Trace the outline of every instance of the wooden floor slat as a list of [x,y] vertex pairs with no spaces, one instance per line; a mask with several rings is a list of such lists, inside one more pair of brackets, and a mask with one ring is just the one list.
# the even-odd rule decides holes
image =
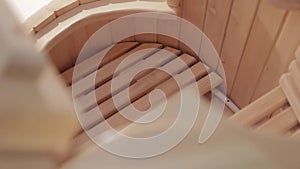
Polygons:
[[297,118],[294,113],[292,109],[290,107],[288,108],[276,115],[260,126],[256,129],[257,131],[264,132],[279,134],[284,134],[290,129],[298,124],[298,122]]
[[[166,80],[170,78],[170,76],[160,71],[155,70],[140,79],[135,83],[130,86],[130,97],[132,102],[134,102],[145,94],[146,94],[158,85],[162,83]],[[112,98],[110,98],[98,106],[92,109],[83,115],[87,117],[86,120],[90,122],[87,124],[94,124],[102,120],[99,115],[99,109],[100,109],[104,117],[108,117],[117,112],[117,110],[115,106]],[[187,65],[191,65],[196,62],[196,59],[190,56],[186,55],[183,55],[179,57],[163,66],[163,67],[169,71],[174,75],[186,69],[186,67],[182,67],[176,66],[179,60],[183,60]],[[123,106],[118,109],[121,109],[131,103],[126,100],[127,92],[123,91],[113,96],[118,99],[118,103]],[[90,116],[94,118],[87,118],[92,114],[94,114]],[[98,118],[94,117],[98,116]],[[159,56],[162,57],[162,55]]]
[[[119,84],[114,90],[111,90],[112,80],[110,80],[110,81],[98,87],[95,91],[95,95],[92,93],[82,96],[81,101],[83,104],[83,109],[88,109],[101,103],[111,97],[112,94],[116,94],[121,90],[127,87],[127,84],[123,83],[116,83]],[[186,54],[183,54],[183,55],[179,57],[188,65],[186,66],[190,66],[195,63],[196,63],[197,60],[193,57]],[[143,73],[142,74],[138,74],[134,80],[135,82],[138,81],[137,84],[146,83],[149,85],[152,84],[148,82],[144,82],[147,75],[153,70],[146,71],[147,74]],[[177,72],[178,67],[175,67],[179,64],[176,64],[173,60],[173,63],[171,60],[170,64],[165,65],[165,69],[170,70],[171,72]],[[128,78],[123,76],[118,76],[114,79],[119,78],[121,82],[122,80]],[[166,75],[161,73],[155,76],[160,76],[161,78],[165,76]],[[96,104],[94,98],[96,95]],[[172,71],[173,68],[174,70]]]
[[285,95],[280,87],[277,87],[262,97],[258,99],[249,105],[247,106],[239,112],[231,117],[231,120],[249,127],[253,126],[256,123],[261,120],[265,117],[272,114],[275,111],[287,103],[287,99],[286,99]]
[[[93,124],[90,126],[85,126],[88,128],[103,121],[105,119],[101,119],[98,113],[99,113],[99,109],[102,110],[107,106],[106,104],[102,104],[102,108],[100,106],[93,109],[89,112],[83,115],[83,118],[87,121],[89,121],[89,124]],[[174,84],[174,79],[170,78],[170,79],[165,81],[165,82],[159,84],[155,89],[159,89],[162,90],[167,97],[173,94],[178,91],[178,87],[175,82]],[[200,62],[197,63],[190,68],[196,78],[200,78],[206,75],[209,70],[205,65]],[[194,78],[189,76],[190,75],[187,70],[186,70],[174,76],[174,78],[181,82],[181,84],[185,86],[189,84],[193,81]],[[147,104],[149,96],[147,93],[146,95],[142,97],[137,100],[132,102],[133,105],[138,108],[142,110],[147,110],[144,108],[147,108]],[[117,112],[115,108],[116,107],[109,107],[104,111],[111,113],[115,113]],[[106,102],[110,104],[109,105],[113,106],[112,100],[108,102]],[[157,100],[153,102],[156,103],[160,100]]]
[[[209,68],[200,62],[198,62],[198,63],[191,67],[191,72],[192,71],[196,79],[199,79],[197,83],[198,87],[202,90],[200,91],[200,95],[202,95],[207,94],[204,92],[209,92],[212,88],[217,86],[221,84],[223,81],[220,76],[213,72],[208,75],[207,74],[207,70],[209,73],[210,69]],[[128,125],[132,122],[125,118],[121,115],[121,114],[117,113],[107,119],[107,121],[111,126],[112,127],[119,130],[124,127]],[[157,86],[156,89],[162,90],[167,97],[168,97],[177,92],[179,89],[175,82],[173,78],[172,78]],[[135,107],[141,110],[147,110],[151,106],[148,100],[149,96],[149,94],[147,94],[131,104]],[[174,77],[176,80],[180,80],[184,86],[188,85],[192,82],[194,78],[189,77],[188,79],[186,75],[189,75],[188,71],[185,71],[179,74],[178,74]],[[106,129],[102,123],[98,122],[98,124],[92,128],[87,131],[91,133],[92,133],[96,135],[101,133],[105,131]],[[208,85],[210,77],[215,80],[212,80],[212,84]],[[160,101],[161,100],[157,100],[153,102],[154,104]],[[203,87],[206,89],[202,89]],[[125,109],[129,107],[124,108]]]
[[84,93],[96,88],[94,87],[103,83],[112,78],[112,77],[115,72],[115,70],[122,61],[129,56],[130,56],[136,52],[145,49],[150,49],[146,51],[142,53],[144,54],[137,55],[138,57],[134,59],[130,59],[132,63],[128,63],[128,67],[130,64],[134,64],[137,61],[145,58],[151,55],[159,50],[162,46],[161,44],[148,43],[144,43],[125,54],[117,58],[104,66],[96,72],[94,72],[91,74],[81,79],[73,85],[75,85],[76,91],[74,91],[74,96],[77,97]]
[[[114,45],[112,49],[111,46],[109,47],[91,57],[90,57],[76,65],[77,66],[83,71],[78,71],[79,74],[74,78],[75,82],[84,76],[94,71],[123,54],[127,52],[138,45],[140,43],[134,42],[125,42]],[[72,67],[61,74],[62,77],[69,85],[73,83],[72,82],[74,67]],[[98,63],[101,58],[103,58],[102,62],[100,64]],[[106,55],[104,54],[107,53]]]

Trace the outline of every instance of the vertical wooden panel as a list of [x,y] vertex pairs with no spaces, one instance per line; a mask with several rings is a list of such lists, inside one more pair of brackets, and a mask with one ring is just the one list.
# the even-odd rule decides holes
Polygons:
[[71,45],[72,40],[71,40],[70,36],[68,36],[57,44],[49,51],[50,57],[56,67],[58,68],[59,72],[62,72],[73,66],[73,60],[71,56],[71,55],[73,48]]
[[288,70],[289,63],[295,58],[294,54],[298,45],[300,44],[300,11],[291,11],[288,15],[285,23],[277,41],[273,49],[265,67],[259,80],[259,82],[253,98],[251,100],[255,100],[268,91],[278,85],[278,82],[281,75]]
[[88,34],[89,37],[92,35],[103,26],[109,22],[109,20],[102,20],[95,22],[91,23],[86,26],[86,30]]
[[279,32],[284,19],[285,14],[286,14],[285,10],[280,9],[272,6],[266,0],[262,0],[262,2],[259,7],[257,15],[254,21],[253,27],[249,36],[249,40],[248,41],[243,55],[241,61],[233,86],[232,91],[230,96],[239,107],[243,107],[250,103],[251,99],[253,95],[260,75],[268,58],[270,52]]
[[204,32],[212,42],[214,45],[217,51],[220,53],[221,48],[227,24],[233,0],[208,0],[206,15],[205,21],[204,28],[203,27]]
[[259,0],[235,0],[233,3],[225,38],[224,43],[221,54],[221,57],[226,75],[227,83],[228,94],[230,94],[233,83],[239,64],[250,30],[252,25],[253,19],[255,15]]
[[182,3],[182,17],[187,20],[191,22],[199,28],[202,29],[204,24],[205,17],[206,11],[207,0],[183,0]]
[[73,32],[70,37],[71,39],[71,43],[73,44],[71,44],[73,48],[72,49],[70,52],[71,52],[71,58],[73,62],[74,65],[76,62],[76,60],[83,46],[88,39],[89,37],[87,32],[85,28],[86,27],[82,27],[78,29]]

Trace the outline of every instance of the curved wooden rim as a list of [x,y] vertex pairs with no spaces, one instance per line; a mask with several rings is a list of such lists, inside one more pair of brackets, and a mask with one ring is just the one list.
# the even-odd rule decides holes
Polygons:
[[[163,1],[159,2],[145,1],[141,1],[127,2],[131,0],[103,0],[99,1],[93,0],[62,0],[64,1],[53,0],[50,4],[46,6],[41,9],[27,20],[26,19],[25,26],[27,31],[31,33],[36,37],[38,46],[42,49],[50,49],[61,40],[69,34],[74,30],[89,23],[91,23],[103,20],[111,20],[130,14],[141,12],[147,12],[154,11],[168,13],[172,14],[176,14],[176,10],[170,7],[167,3]],[[113,4],[109,4],[109,2],[120,2]]]

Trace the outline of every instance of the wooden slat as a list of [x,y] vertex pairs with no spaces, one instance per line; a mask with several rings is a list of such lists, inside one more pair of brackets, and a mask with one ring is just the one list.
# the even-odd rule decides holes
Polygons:
[[294,83],[290,74],[284,74],[281,78],[279,82],[282,89],[286,96],[288,101],[296,115],[297,118],[300,122],[300,91],[299,91]]
[[[120,84],[116,86],[114,86],[114,90],[111,89],[112,84],[112,80],[110,80],[110,81],[98,87],[95,91],[96,99],[97,103],[94,103],[93,98],[95,97],[93,92],[81,97],[83,109],[88,109],[92,107],[93,106],[95,107],[96,105],[101,103],[107,99],[111,97],[112,93],[114,95],[116,94],[123,89],[127,87],[127,84]],[[147,83],[147,85],[148,85],[152,84],[149,82],[144,82],[145,76],[153,75],[154,76],[160,76],[160,78],[165,78],[166,75],[163,73],[158,74],[160,75],[155,75],[155,73],[150,70],[144,73],[136,75],[133,81],[134,81],[131,85],[137,81],[138,81],[137,87],[138,86],[143,84],[140,83]],[[186,54],[184,54],[179,57],[189,66],[190,66],[196,62],[195,58]],[[170,70],[174,69],[176,70],[172,70],[176,72],[181,69],[175,66],[174,65],[176,61],[177,60],[173,60],[165,66],[164,67],[165,69]],[[121,83],[122,79],[127,79],[126,77],[122,76],[118,76],[114,78],[121,78],[120,81]],[[168,68],[168,65],[172,66],[174,67],[172,68]],[[138,91],[135,88],[134,91]]]
[[[100,52],[93,56],[76,65],[76,66],[80,67],[78,69],[82,71],[78,71],[78,76],[73,78],[75,81],[79,80],[79,79],[88,74],[94,71],[113,60],[123,54],[130,50],[138,45],[138,43],[136,42],[123,42],[125,43],[116,44],[113,48],[109,47]],[[66,71],[61,74],[61,75],[65,80],[68,84],[71,84],[73,75],[74,67],[72,67]],[[103,58],[100,64],[97,62],[102,58]],[[105,56],[103,54],[107,53]]]
[[[79,89],[75,91],[74,90],[75,97],[76,97],[84,93],[89,91],[94,88],[102,84],[108,80],[112,78],[112,77],[115,72],[115,70],[118,66],[124,59],[138,51],[145,49],[150,49],[146,51],[145,51],[141,54],[137,55],[136,59],[133,59],[129,60],[133,63],[128,63],[128,67],[129,66],[133,64],[137,61],[147,57],[158,51],[161,46],[162,48],[162,45],[158,44],[153,44],[149,43],[151,44],[143,44],[134,49],[127,53],[121,56],[109,63],[105,65],[100,69],[96,72],[94,72],[91,74],[82,79],[72,85],[77,85],[76,89]],[[96,77],[95,82],[95,84],[93,84],[94,80],[94,77]]]
[[207,0],[183,0],[182,3],[182,17],[187,20],[189,21],[198,27],[198,28],[203,29],[203,28],[205,17],[207,2]]
[[245,0],[235,0],[233,3],[225,38],[223,47],[220,56],[223,63],[224,69],[226,74],[227,90],[228,95],[230,95],[233,84],[239,65],[243,52],[245,46],[247,41],[256,12],[258,5],[259,0],[251,0],[253,1]]
[[[130,93],[131,102],[135,101],[150,91],[157,85],[171,77],[167,74],[163,73],[160,71],[152,71],[152,72],[138,80],[137,82],[133,84],[129,87]],[[83,118],[87,117],[86,118],[86,120],[90,122],[86,123],[89,125],[96,123],[99,119],[100,118],[99,113],[98,115],[99,111],[100,110],[104,117],[105,118],[106,118],[117,112],[117,107],[115,107],[113,98],[109,98],[109,99],[105,101],[98,106],[94,108],[83,114]],[[175,75],[187,67],[179,67],[178,64],[179,60],[184,59],[187,63],[188,65],[194,63],[196,60],[190,56],[186,55],[183,55],[183,56],[172,61],[163,66],[166,69],[172,74]],[[131,103],[126,98],[127,94],[128,94],[126,90],[124,90],[112,96],[117,99],[118,99],[118,104],[119,104],[123,107],[119,107],[118,109],[121,109],[127,106],[127,105]],[[156,56],[162,57],[164,57],[162,53]],[[156,57],[154,56],[150,56],[154,58]],[[187,60],[183,58],[188,58]],[[89,118],[90,116],[94,118]],[[165,53],[165,55],[169,55],[167,54]],[[98,116],[98,118],[94,117]],[[90,126],[86,126],[84,127],[88,127]],[[178,65],[176,66],[173,65]]]
[[271,53],[259,80],[254,96],[251,100],[254,100],[258,98],[262,95],[278,85],[279,77],[288,70],[289,65],[294,58],[294,53],[299,45],[300,43],[300,33],[299,35],[300,25],[299,19],[300,17],[300,11],[289,11],[286,21],[284,25],[277,41]]
[[203,78],[198,81],[197,84],[200,95],[203,95],[207,93],[218,86],[222,83],[223,83],[223,80],[219,75],[214,72],[213,72],[209,74]]
[[290,73],[295,84],[299,92],[300,92],[300,63],[299,65],[295,59],[291,64],[289,69],[290,71]]
[[249,104],[253,95],[261,73],[265,65],[272,48],[285,17],[286,11],[276,8],[269,4],[266,0],[262,0],[262,1],[259,7],[257,15],[254,21],[252,29],[243,55],[241,61],[232,89],[231,95],[230,96],[239,107],[242,108]]
[[78,0],[80,4],[80,5],[89,3],[98,1],[100,0]]
[[208,0],[207,9],[206,11],[205,24],[203,29],[205,34],[206,34],[214,45],[217,51],[220,52],[223,41],[224,35],[225,37],[225,28],[226,30],[227,23],[231,9],[232,4],[232,0],[221,0],[223,1],[217,0]]
[[298,121],[296,116],[292,109],[290,107],[288,108],[276,115],[266,122],[257,128],[256,130],[260,132],[265,132],[277,134],[283,134],[287,132],[290,129],[298,124]]
[[[170,78],[170,79],[158,85],[155,89],[161,89],[168,98],[170,96],[179,90],[178,86],[176,85],[176,81],[172,78]],[[121,114],[117,113],[107,119],[107,122],[114,128],[119,128],[123,126],[125,126],[131,123],[132,122],[124,118]],[[211,70],[210,69],[202,63],[198,61],[198,63],[194,65],[190,68],[194,75],[196,79],[200,78],[206,75],[208,70],[209,71]],[[152,105],[150,105],[148,100],[149,98],[149,94],[146,94],[146,95],[137,100],[132,103],[133,106],[140,110],[147,110]],[[185,71],[179,74],[178,74],[174,77],[177,81],[180,80],[184,86],[188,85],[189,84],[193,81],[193,78],[189,76],[189,71]],[[97,125],[90,129],[89,128],[89,132],[94,132],[103,131],[101,122],[103,119],[98,119],[98,121],[93,121]],[[94,116],[89,117],[90,120],[94,120],[98,117],[99,118],[99,115],[95,114],[93,114]],[[154,104],[158,103],[161,100],[154,100],[153,103]],[[127,107],[123,109],[127,109],[129,107]],[[203,82],[199,82],[200,84]],[[202,91],[206,91],[208,90],[204,90]],[[207,86],[209,85],[204,85]]]
[[54,0],[50,2],[46,7],[50,10],[55,12],[55,14],[57,17],[62,15],[71,10],[79,6],[80,5],[78,1],[76,0]]
[[287,101],[285,95],[280,87],[277,87],[271,91],[244,108],[239,112],[238,112],[230,118],[232,120],[250,127],[267,116],[271,114],[282,106],[287,103]]
[[55,15],[54,11],[52,11],[44,7],[43,7],[34,14],[27,19],[25,25],[25,26],[27,30],[31,30],[33,27],[34,32],[36,33],[43,29],[45,27],[50,23],[56,19],[56,15]]

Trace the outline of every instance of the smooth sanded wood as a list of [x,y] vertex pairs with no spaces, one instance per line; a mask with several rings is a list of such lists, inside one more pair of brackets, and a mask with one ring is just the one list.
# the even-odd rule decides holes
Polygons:
[[[112,89],[112,79],[104,84],[98,87],[95,91],[96,99],[97,103],[94,103],[93,98],[95,98],[94,93],[90,93],[84,96],[82,96],[81,100],[83,103],[83,109],[87,109],[91,107],[101,103],[109,98],[113,95],[117,94],[118,93],[123,89],[127,87],[126,83],[118,85]],[[164,79],[167,78],[165,73],[164,73],[160,71],[157,72],[150,70],[144,73],[140,74],[139,74],[133,79],[133,83],[131,83],[131,87],[132,89],[130,94],[136,95],[135,97],[139,95],[139,92],[142,93],[145,91],[141,91],[147,88],[146,87],[139,90],[140,86],[149,85],[154,85],[151,83],[157,83],[157,81],[163,81],[160,79]],[[182,54],[179,59],[183,60],[187,65],[188,66],[190,66],[196,62],[195,58],[186,54]],[[175,65],[176,61],[174,60],[165,65],[164,68],[170,71],[174,71],[176,72],[181,69]],[[116,78],[125,78],[127,77],[118,76]],[[147,77],[151,77],[147,79],[146,80]],[[134,83],[137,81],[137,84]],[[155,77],[158,76],[160,77]]]
[[[155,89],[158,89],[163,91],[166,96],[167,97],[168,97],[179,91],[178,85],[177,85],[175,80],[180,81],[183,86],[183,87],[188,85],[193,82],[194,78],[190,76],[189,72],[190,71],[186,70],[162,83],[155,87]],[[124,126],[125,126],[131,123],[132,122],[122,117],[122,115],[118,113],[117,113],[107,119],[107,121],[112,127],[117,128]],[[198,62],[190,68],[191,72],[195,75],[195,79],[200,79],[205,76],[210,70],[210,68],[200,62]],[[132,103],[133,106],[142,111],[147,109],[151,106],[148,100],[149,98],[149,93],[142,97]],[[101,126],[100,122],[104,120],[103,119],[99,119],[99,115],[94,113],[93,113],[88,116],[90,117],[85,117],[86,120],[94,120],[94,124],[96,124],[97,125],[88,130],[92,132],[95,131],[99,131],[99,126]],[[157,104],[160,100],[159,99],[157,100],[153,100],[153,105]],[[126,110],[128,107],[123,108]],[[201,84],[203,82],[201,82],[197,82]],[[202,91],[207,91],[206,89]],[[209,85],[205,85],[203,86],[207,86]],[[98,116],[98,120],[96,119]],[[206,93],[201,93],[204,94]]]
[[[157,85],[161,83],[171,77],[158,71],[153,71],[140,79],[129,87],[130,95],[124,90],[112,96],[114,98],[110,98],[102,103],[98,106],[94,108],[83,114],[83,116],[87,117],[86,120],[88,125],[95,123],[99,120],[103,120],[99,114],[99,110],[100,110],[104,118],[107,118],[113,114],[118,112],[116,111],[125,107],[132,101],[133,102],[147,93]],[[174,74],[175,74],[183,70],[182,69],[186,68],[184,67],[175,66],[178,64],[173,64],[180,60],[180,57],[162,66]],[[157,56],[158,57],[163,58],[167,58],[168,60],[172,59],[172,58],[169,52],[161,53],[159,52],[149,57],[158,60]],[[152,60],[153,63],[149,62],[149,61],[144,63],[152,65],[159,68],[161,62],[156,62],[155,64],[155,60]],[[186,61],[190,64],[196,60],[189,56],[189,59]],[[117,109],[114,103],[114,99],[117,99],[118,103],[120,105]],[[130,97],[131,101],[126,99],[126,97]],[[89,116],[94,117],[99,117],[97,118],[89,118]],[[177,53],[174,50],[173,56]],[[183,57],[187,57],[185,54]],[[160,64],[156,64],[156,63],[160,63]]]
[[217,74],[214,72],[213,72],[209,74],[198,81],[197,84],[200,95],[203,95],[207,93],[218,86],[222,83],[223,83],[223,79]]
[[295,84],[299,92],[300,92],[300,63],[299,65],[295,59],[291,64],[289,69],[290,71],[290,73],[292,77],[293,81]]
[[214,45],[215,49],[220,53],[225,35],[225,33],[230,12],[231,12],[232,2],[234,0],[221,0],[223,1],[217,0],[208,0],[204,27],[203,29],[205,34],[211,41]]
[[25,23],[26,30],[31,30],[33,27],[34,32],[36,33],[43,29],[45,27],[50,23],[56,19],[56,15],[55,15],[54,11],[52,11],[44,7],[39,10],[38,10],[36,14],[34,14],[27,19]]
[[71,10],[79,6],[79,1],[75,0],[52,0],[46,7],[50,10],[55,12],[55,14],[57,17],[62,15]]
[[81,6],[81,4],[85,4],[98,1],[100,0],[78,0],[80,4]]
[[281,78],[279,82],[282,89],[286,96],[288,101],[292,108],[295,113],[296,116],[299,121],[300,121],[300,93],[297,88],[290,74],[284,74]]
[[[142,53],[144,54],[140,54],[140,59],[146,58],[147,57],[158,51],[162,46],[161,44],[156,44],[146,43],[137,47],[125,54],[121,56],[109,63],[105,65],[100,69],[96,72],[94,72],[75,83],[72,85],[78,85],[74,87],[79,90],[74,91],[76,97],[84,93],[85,92],[92,91],[90,90],[104,83],[108,80],[110,80],[115,72],[116,69],[122,61],[136,52],[145,49],[150,49]],[[135,64],[136,60],[130,60],[133,62],[129,65]],[[95,79],[95,84],[93,83],[94,81]]]
[[262,1],[258,9],[257,15],[254,21],[252,29],[243,55],[241,61],[234,83],[231,94],[230,96],[239,107],[242,108],[249,104],[254,93],[261,73],[262,72],[267,61],[270,53],[275,42],[278,34],[283,23],[286,15],[286,11],[272,6],[267,1]]
[[[118,44],[114,45],[111,49],[111,46],[98,53],[93,56],[92,56],[87,59],[76,65],[80,71],[78,71],[78,76],[74,77],[75,82],[84,76],[98,69],[104,65],[115,59],[121,55],[122,55],[138,45],[138,43],[136,42],[125,42],[123,43]],[[63,78],[68,84],[72,84],[72,82],[74,67],[72,67],[66,71],[61,74]],[[100,64],[97,62],[99,62],[102,57],[102,60]],[[103,54],[107,53],[105,56]]]
[[207,0],[187,0],[182,1],[182,17],[187,20],[189,21],[195,25],[199,28],[202,29],[204,24],[205,18],[206,8]]
[[223,47],[221,52],[220,57],[223,62],[224,69],[226,74],[227,94],[230,96],[235,77],[238,70],[240,61],[250,32],[254,18],[256,14],[256,8],[257,10],[259,0],[251,0],[253,1],[245,0],[235,0],[232,6],[231,15],[230,15]]
[[267,116],[271,114],[282,106],[287,103],[287,99],[286,99],[285,95],[280,87],[277,87],[271,91],[244,108],[231,117],[231,120],[245,125],[250,127]]
[[292,60],[294,60],[295,52],[300,43],[300,35],[299,37],[300,24],[299,20],[300,16],[300,11],[289,11],[286,21],[283,26],[282,30],[277,41],[271,53],[260,78],[254,96],[252,100],[254,100],[278,85],[278,81],[283,73],[287,72],[289,66]]
[[265,132],[277,134],[285,134],[290,129],[298,124],[298,121],[296,116],[292,109],[289,107],[273,117],[264,123],[256,129],[257,131],[261,132]]

